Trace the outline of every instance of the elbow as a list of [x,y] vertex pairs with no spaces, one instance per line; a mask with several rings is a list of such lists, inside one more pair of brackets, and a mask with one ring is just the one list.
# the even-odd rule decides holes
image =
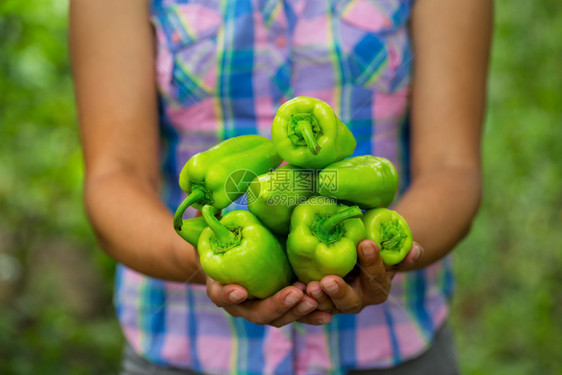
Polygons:
[[468,215],[466,215],[466,221],[460,236],[459,241],[465,238],[471,231],[475,218],[476,218],[482,204],[484,189],[480,171],[470,173],[465,182],[465,186],[466,190],[464,195],[467,199],[468,207]]
[[103,210],[103,184],[98,184],[95,179],[86,178],[84,182],[82,201],[86,219],[87,219],[92,229],[100,248],[110,255],[108,251],[108,242],[104,239],[103,220],[101,219],[104,215]]

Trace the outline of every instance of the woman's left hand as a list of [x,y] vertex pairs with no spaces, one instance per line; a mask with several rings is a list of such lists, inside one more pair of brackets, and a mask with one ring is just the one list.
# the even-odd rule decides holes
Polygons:
[[407,270],[413,267],[423,256],[424,250],[420,245],[414,242],[411,250],[403,261],[394,266],[384,266],[378,247],[373,241],[365,240],[358,245],[358,261],[359,275],[347,283],[343,278],[333,275],[326,276],[319,281],[310,282],[307,286],[306,293],[318,302],[317,310],[328,312],[332,314],[343,313],[359,313],[365,306],[379,304],[385,302],[389,295],[392,279],[398,270]]

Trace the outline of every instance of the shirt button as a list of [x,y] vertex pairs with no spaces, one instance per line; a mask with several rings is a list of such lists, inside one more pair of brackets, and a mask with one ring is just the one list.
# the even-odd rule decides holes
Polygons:
[[275,40],[275,44],[277,47],[282,48],[286,47],[287,43],[287,38],[283,36],[277,36]]

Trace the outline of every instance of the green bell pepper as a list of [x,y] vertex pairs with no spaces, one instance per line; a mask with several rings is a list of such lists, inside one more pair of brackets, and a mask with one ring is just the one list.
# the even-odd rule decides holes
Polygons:
[[363,217],[367,238],[373,241],[378,245],[383,263],[387,265],[393,265],[402,261],[412,248],[413,242],[412,234],[408,225],[404,218],[395,211],[384,208],[377,208],[365,212]]
[[[200,236],[202,232],[207,226],[205,219],[201,216],[183,220],[181,229],[177,229],[176,231],[180,237],[195,247],[197,247]],[[221,211],[213,207],[214,212],[215,216]]]
[[203,230],[198,243],[201,267],[208,276],[223,284],[237,284],[243,286],[248,292],[248,298],[267,298],[291,283],[294,275],[284,250],[274,235],[266,228],[260,222],[251,212],[242,210],[232,211],[223,216],[220,221],[214,216],[212,206],[203,206],[202,212],[208,226]]
[[288,164],[282,166],[275,170],[257,177],[252,181],[247,192],[247,203],[249,211],[256,215],[272,232],[279,234],[288,234],[292,210],[297,206],[313,194],[315,187],[315,171],[310,169],[304,169]]
[[182,220],[182,224],[181,229],[176,229],[176,231],[180,237],[195,247],[197,247],[200,236],[202,232],[207,226],[205,219],[202,216],[193,218]]
[[327,275],[338,275],[343,277],[352,270],[357,260],[357,254],[356,249],[359,242],[365,238],[365,229],[361,219],[362,213],[358,206],[350,207],[337,204],[335,200],[329,198],[314,196],[294,209],[291,219],[291,229],[287,241],[287,253],[293,269],[300,280],[306,283],[316,280],[320,280]]
[[354,157],[331,164],[319,173],[318,180],[318,191],[321,195],[333,197],[337,199],[355,204],[364,209],[368,209],[380,207],[387,207],[393,202],[398,186],[398,174],[396,169],[392,163],[387,159],[368,155]]
[[249,185],[255,176],[262,174],[280,165],[282,161],[276,152],[271,140],[258,135],[246,135],[226,140],[204,152],[199,153],[190,158],[184,166],[179,176],[179,187],[187,193],[186,198],[177,209],[174,215],[174,229],[181,230],[182,224],[182,215],[190,205],[200,210],[204,205],[211,205],[220,210],[227,206],[245,193]]
[[277,111],[272,124],[272,138],[278,153],[282,158],[291,164],[306,168],[322,168],[334,162],[350,156],[355,150],[356,142],[350,130],[339,120],[330,106],[326,103],[318,99],[309,97],[295,97],[282,105]]

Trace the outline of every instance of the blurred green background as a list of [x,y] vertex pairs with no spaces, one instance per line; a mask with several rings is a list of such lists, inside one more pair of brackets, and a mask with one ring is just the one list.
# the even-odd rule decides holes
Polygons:
[[[123,339],[111,305],[114,263],[98,249],[82,208],[81,193],[83,173],[66,42],[67,0],[49,2],[2,0],[0,7],[0,374],[81,374],[116,373]],[[501,1],[496,2],[496,22],[489,88],[489,108],[484,137],[485,190],[483,203],[470,235],[456,250],[457,284],[452,316],[462,367],[465,374],[562,374],[560,356],[562,352],[562,218],[562,1],[542,0],[537,2]]]

